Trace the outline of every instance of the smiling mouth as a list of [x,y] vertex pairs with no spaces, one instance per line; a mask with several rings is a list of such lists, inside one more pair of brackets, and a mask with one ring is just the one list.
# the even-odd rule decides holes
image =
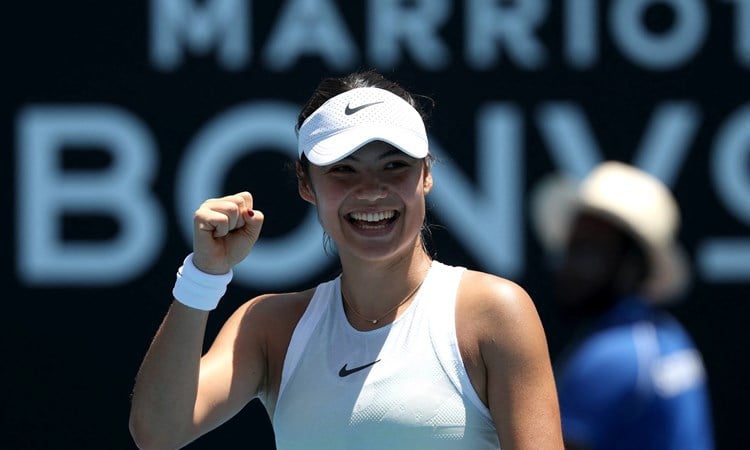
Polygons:
[[388,211],[370,212],[355,212],[348,214],[347,219],[354,225],[361,228],[372,229],[382,228],[388,225],[397,219],[400,214],[394,210],[386,210]]

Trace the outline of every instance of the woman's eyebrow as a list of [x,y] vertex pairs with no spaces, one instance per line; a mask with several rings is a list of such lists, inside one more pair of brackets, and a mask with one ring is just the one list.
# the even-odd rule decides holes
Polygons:
[[378,157],[379,160],[385,159],[392,156],[397,156],[405,153],[402,152],[402,151],[396,148],[393,148],[385,152]]

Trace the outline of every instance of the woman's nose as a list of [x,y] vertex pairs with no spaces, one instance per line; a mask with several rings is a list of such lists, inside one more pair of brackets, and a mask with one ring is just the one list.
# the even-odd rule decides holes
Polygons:
[[387,191],[384,186],[377,177],[371,176],[366,176],[360,184],[356,192],[356,196],[358,200],[375,201],[387,197]]

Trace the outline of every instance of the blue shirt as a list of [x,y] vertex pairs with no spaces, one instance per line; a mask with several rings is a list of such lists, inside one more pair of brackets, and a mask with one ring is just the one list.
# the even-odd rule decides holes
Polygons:
[[623,300],[596,322],[593,328],[560,363],[556,372],[563,428],[566,441],[583,444],[592,449],[691,450],[714,449],[713,430],[708,391],[702,359],[693,342],[681,325],[668,314],[655,310],[639,299],[629,298]]

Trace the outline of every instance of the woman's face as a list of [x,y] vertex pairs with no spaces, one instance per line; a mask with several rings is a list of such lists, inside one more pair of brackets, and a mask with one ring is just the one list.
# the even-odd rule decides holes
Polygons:
[[319,219],[325,231],[334,241],[340,254],[349,253],[363,259],[376,260],[388,257],[419,244],[418,240],[425,215],[425,197],[432,187],[432,177],[424,160],[412,158],[389,144],[379,141],[374,141],[364,146],[347,158],[327,166],[309,165],[309,179],[300,179],[300,196],[317,207]]

